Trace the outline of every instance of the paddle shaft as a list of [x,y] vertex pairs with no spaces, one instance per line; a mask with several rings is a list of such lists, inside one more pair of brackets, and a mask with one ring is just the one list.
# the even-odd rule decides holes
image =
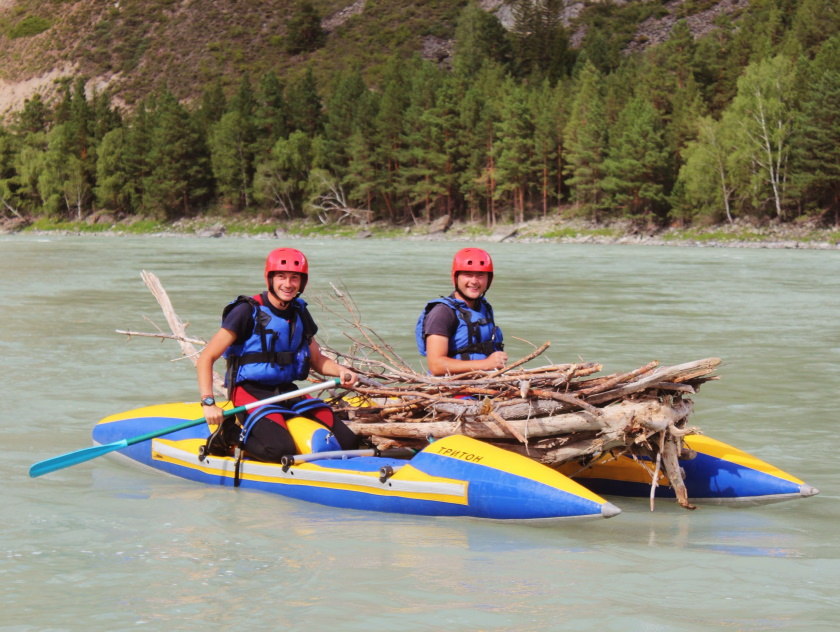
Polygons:
[[[107,444],[86,448],[36,463],[30,467],[29,473],[30,477],[35,477],[91,460],[117,450],[158,437],[199,425],[207,420],[202,417],[195,420],[188,421],[162,429]],[[277,395],[228,410],[222,414],[227,417],[259,407],[280,401],[291,399],[310,393],[340,385],[340,378],[334,378],[329,381],[318,383],[293,391]]]
[[[266,405],[277,402],[282,401],[336,386],[340,384],[340,378],[334,378],[328,382],[318,383],[290,392],[284,393],[261,400],[249,403],[223,412],[223,417],[228,417]],[[206,421],[205,416],[197,419],[156,431],[151,432],[124,440],[128,446],[198,425]]]

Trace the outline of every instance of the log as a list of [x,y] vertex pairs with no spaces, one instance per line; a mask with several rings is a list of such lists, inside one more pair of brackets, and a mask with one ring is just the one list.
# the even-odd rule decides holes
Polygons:
[[456,434],[465,434],[476,438],[487,439],[518,438],[515,433],[530,439],[586,432],[599,432],[615,428],[630,431],[630,426],[635,423],[650,429],[660,431],[688,416],[694,407],[690,400],[682,400],[670,406],[655,400],[640,401],[625,401],[602,410],[602,414],[596,417],[586,412],[580,412],[525,419],[506,419],[506,427],[486,419],[482,416],[475,416],[458,421],[420,422],[410,423],[348,421],[347,425],[357,434],[364,436],[376,435],[397,438],[422,438],[431,436],[437,439]]

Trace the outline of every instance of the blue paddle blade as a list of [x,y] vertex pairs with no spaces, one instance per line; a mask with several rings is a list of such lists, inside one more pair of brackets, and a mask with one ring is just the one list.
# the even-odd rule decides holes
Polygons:
[[36,463],[30,467],[29,473],[30,477],[37,477],[51,472],[78,464],[98,457],[113,451],[119,450],[128,446],[128,441],[124,439],[120,441],[99,446],[94,446],[76,451]]

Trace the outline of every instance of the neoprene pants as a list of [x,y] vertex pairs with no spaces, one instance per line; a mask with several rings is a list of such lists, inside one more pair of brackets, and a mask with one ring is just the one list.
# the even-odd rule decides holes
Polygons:
[[[280,462],[282,456],[295,454],[297,450],[293,439],[286,425],[284,414],[272,413],[256,422],[248,434],[244,449],[249,456],[258,460],[269,462]],[[359,439],[341,420],[336,418],[332,410],[326,406],[300,415],[318,422],[331,430],[343,450],[358,449]],[[234,390],[232,398],[234,406],[238,406],[268,398],[283,391],[279,389],[265,389],[251,383],[244,385],[238,385]],[[291,406],[303,397],[279,403],[280,405]]]

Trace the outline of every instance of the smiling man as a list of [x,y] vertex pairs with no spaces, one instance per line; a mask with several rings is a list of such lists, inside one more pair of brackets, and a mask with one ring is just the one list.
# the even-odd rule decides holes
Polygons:
[[223,355],[227,360],[226,384],[232,404],[239,406],[296,390],[295,380],[305,380],[311,367],[322,375],[339,377],[343,385],[353,385],[358,378],[353,371],[324,355],[314,338],[317,326],[300,296],[306,287],[309,272],[307,259],[302,252],[291,248],[278,248],[268,255],[265,268],[266,291],[252,297],[240,296],[224,309],[221,327],[206,345],[197,362],[198,381],[203,409],[208,424],[219,425],[220,430],[212,436],[206,448],[210,454],[226,454],[239,444],[250,457],[278,463],[283,456],[296,453],[295,444],[285,424],[286,416],[304,416],[315,420],[329,428],[343,449],[356,449],[359,439],[337,418],[327,404],[315,398],[299,398],[283,402],[283,406],[265,406],[231,424],[230,418],[223,423],[223,410],[216,405],[212,389],[212,365]]
[[463,248],[455,254],[452,266],[452,280],[455,291],[449,296],[436,299],[427,303],[417,322],[415,334],[419,352],[427,357],[430,374],[438,376],[460,374],[477,370],[490,371],[504,367],[508,357],[504,351],[502,332],[494,321],[492,308],[484,297],[493,280],[493,264],[489,254],[479,248]]

